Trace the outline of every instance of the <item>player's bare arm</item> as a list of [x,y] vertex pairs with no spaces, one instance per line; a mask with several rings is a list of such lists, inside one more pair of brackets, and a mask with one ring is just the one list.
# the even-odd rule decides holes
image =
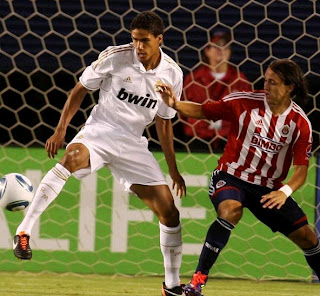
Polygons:
[[71,92],[65,104],[60,117],[58,124],[54,133],[46,142],[45,148],[47,152],[49,158],[54,158],[57,154],[59,149],[64,145],[66,132],[68,126],[70,122],[75,114],[79,109],[82,102],[85,96],[88,91],[79,81]]
[[[280,190],[276,190],[278,191],[273,191],[266,195],[262,196],[261,203],[263,203],[263,208],[267,208],[271,209],[275,207],[279,209],[282,207],[286,200],[288,196],[282,191]],[[295,165],[294,167],[294,171],[291,177],[287,183],[287,185],[291,188],[293,192],[300,188],[304,183],[307,177],[308,166],[304,165]]]
[[191,102],[182,102],[177,99],[171,87],[172,86],[162,84],[158,86],[156,91],[160,93],[162,98],[166,104],[170,107],[171,107],[183,115],[187,117],[195,118],[200,119],[204,119],[206,118],[202,111],[202,105],[197,103]]
[[174,149],[173,142],[173,135],[172,124],[171,120],[163,119],[157,116],[155,118],[157,134],[168,165],[170,175],[173,181],[172,189],[176,188],[176,192],[177,196],[181,197],[186,195],[186,187],[185,182],[179,172],[177,167]]

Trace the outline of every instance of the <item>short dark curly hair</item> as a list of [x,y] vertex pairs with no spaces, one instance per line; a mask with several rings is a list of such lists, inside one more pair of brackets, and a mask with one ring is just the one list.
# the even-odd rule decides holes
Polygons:
[[132,21],[130,28],[130,31],[133,31],[135,29],[142,29],[146,30],[156,37],[159,35],[164,33],[164,27],[163,20],[155,13],[151,11],[144,11],[135,16],[135,17]]

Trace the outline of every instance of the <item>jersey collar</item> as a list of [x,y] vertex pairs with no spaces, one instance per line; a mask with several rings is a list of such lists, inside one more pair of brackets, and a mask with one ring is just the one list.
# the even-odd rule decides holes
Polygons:
[[161,72],[162,69],[164,64],[164,54],[161,48],[159,48],[160,50],[160,55],[161,57],[159,65],[154,69],[149,69],[151,70],[146,71],[142,63],[138,60],[136,50],[134,47],[133,54],[133,66],[137,68],[142,72],[148,73],[152,73],[156,74],[160,72]]
[[[281,114],[277,116],[287,116],[291,110],[292,108],[293,102],[291,99],[290,106],[289,104],[288,108]],[[266,110],[272,114],[273,114],[267,102],[266,95],[265,96],[264,102]]]

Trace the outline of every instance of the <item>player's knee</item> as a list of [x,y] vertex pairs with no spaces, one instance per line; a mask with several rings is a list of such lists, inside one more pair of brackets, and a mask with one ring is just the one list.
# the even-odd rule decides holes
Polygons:
[[293,242],[301,248],[304,249],[311,248],[315,246],[317,244],[318,240],[317,236],[316,235],[309,225],[305,225],[292,233],[288,236]]
[[67,150],[61,161],[61,164],[72,173],[74,172],[82,167],[83,167],[84,159],[83,154],[82,156],[81,150],[75,147],[75,148]]
[[218,216],[227,221],[235,225],[239,222],[242,217],[243,213],[243,208],[241,204],[241,203],[231,200],[227,200],[229,201],[225,201],[220,204],[218,210]]
[[162,212],[164,213],[159,214],[159,219],[160,223],[166,226],[171,227],[175,227],[179,225],[180,221],[180,214],[177,208],[175,206],[170,209],[170,210]]

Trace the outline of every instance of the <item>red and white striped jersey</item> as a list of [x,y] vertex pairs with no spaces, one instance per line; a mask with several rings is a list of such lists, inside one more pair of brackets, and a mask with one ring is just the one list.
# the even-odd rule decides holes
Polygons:
[[256,91],[254,92],[237,92],[224,97],[221,101],[209,102],[202,106],[203,112],[208,119],[217,120],[222,119],[231,121],[231,128],[227,143],[223,154],[219,160],[219,169],[250,183],[268,187],[276,190],[282,186],[282,181],[286,178],[293,160],[293,165],[308,165],[311,154],[312,138],[312,129],[311,124],[303,110],[296,103],[292,101],[287,110],[277,117],[273,115],[267,103],[264,91]]

